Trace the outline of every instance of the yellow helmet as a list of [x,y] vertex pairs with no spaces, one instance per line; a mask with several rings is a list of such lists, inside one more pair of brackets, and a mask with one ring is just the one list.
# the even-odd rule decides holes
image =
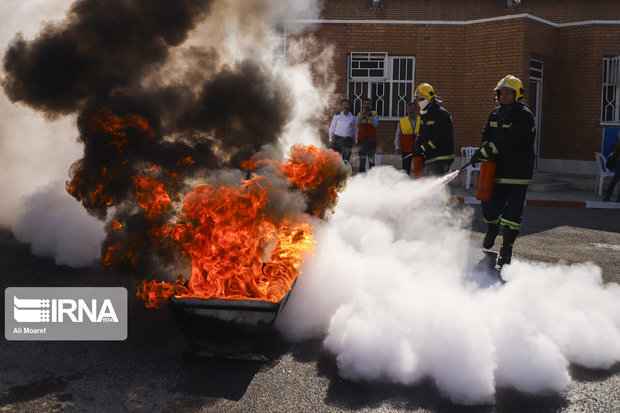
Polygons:
[[507,75],[498,82],[494,90],[496,91],[499,98],[499,90],[504,89],[509,89],[515,91],[515,101],[518,102],[524,99],[524,89],[521,80],[516,77],[512,75]]
[[[437,96],[433,88],[430,84],[426,83],[421,83],[416,89],[414,93],[414,98],[422,97],[426,97],[426,99],[430,102],[431,102],[437,98]],[[441,101],[439,97],[438,101]]]

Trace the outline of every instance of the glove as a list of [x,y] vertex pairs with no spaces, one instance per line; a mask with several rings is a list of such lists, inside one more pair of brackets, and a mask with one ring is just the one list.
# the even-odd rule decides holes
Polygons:
[[415,157],[422,157],[424,154],[424,152],[421,146],[416,146],[412,151],[412,156]]
[[474,168],[476,165],[476,164],[482,160],[486,159],[486,157],[485,157],[480,149],[477,149],[474,153],[471,158],[471,164]]

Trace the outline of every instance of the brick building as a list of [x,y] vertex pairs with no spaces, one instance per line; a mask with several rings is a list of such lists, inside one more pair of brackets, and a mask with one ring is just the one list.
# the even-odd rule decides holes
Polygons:
[[325,0],[321,19],[302,22],[315,24],[310,34],[322,45],[334,44],[333,74],[337,79],[336,96],[348,96],[358,111],[362,97],[371,97],[381,115],[378,133],[378,152],[393,153],[393,138],[397,120],[405,114],[405,104],[412,99],[412,91],[421,81],[432,84],[453,117],[457,157],[461,146],[478,145],[482,128],[488,113],[495,104],[493,89],[499,79],[510,73],[523,80],[527,103],[537,117],[539,136],[537,142],[537,169],[570,175],[591,175],[595,173],[594,152],[600,151],[604,126],[620,126],[620,1],[614,0]]

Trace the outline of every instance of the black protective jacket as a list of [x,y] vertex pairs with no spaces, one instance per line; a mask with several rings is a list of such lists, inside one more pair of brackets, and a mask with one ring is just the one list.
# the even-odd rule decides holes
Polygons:
[[531,111],[522,103],[515,103],[508,111],[501,106],[492,109],[482,133],[482,144],[491,143],[491,159],[496,161],[497,165],[496,169],[495,182],[513,184],[528,184],[532,178],[535,158],[534,145],[536,131],[534,117]]
[[424,153],[425,164],[427,164],[441,160],[450,160],[455,158],[453,130],[452,120],[449,112],[434,101],[429,104],[428,112],[421,115],[420,131],[416,140],[416,147],[421,148]]

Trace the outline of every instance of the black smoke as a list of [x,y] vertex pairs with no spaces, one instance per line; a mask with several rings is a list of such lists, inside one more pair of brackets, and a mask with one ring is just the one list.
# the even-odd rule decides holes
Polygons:
[[18,34],[11,43],[3,59],[5,77],[1,85],[11,101],[22,103],[52,119],[69,114],[77,114],[78,139],[84,144],[84,155],[70,167],[67,189],[93,216],[122,223],[122,229],[110,230],[102,250],[114,245],[134,245],[137,250],[167,254],[168,247],[159,245],[148,228],[170,221],[174,208],[153,220],[146,217],[135,199],[135,176],[151,176],[163,182],[174,203],[180,200],[174,196],[187,191],[189,185],[215,169],[238,167],[266,145],[277,146],[277,140],[290,116],[291,96],[269,69],[254,61],[244,61],[232,67],[226,66],[217,71],[219,55],[216,49],[186,48],[187,78],[166,82],[161,72],[175,46],[182,45],[191,30],[209,15],[213,0],[79,0],[72,5],[64,21],[46,25],[34,40],[27,40]]
[[85,102],[94,99],[104,100],[116,91],[125,89],[140,81],[141,77],[167,58],[170,47],[178,45],[186,39],[188,33],[208,11],[212,0],[105,0],[82,0],[74,3],[63,22],[46,26],[34,41],[26,41],[20,34],[13,40],[4,58],[4,70],[7,75],[2,85],[8,97],[15,102],[22,102],[53,117],[78,111]]

